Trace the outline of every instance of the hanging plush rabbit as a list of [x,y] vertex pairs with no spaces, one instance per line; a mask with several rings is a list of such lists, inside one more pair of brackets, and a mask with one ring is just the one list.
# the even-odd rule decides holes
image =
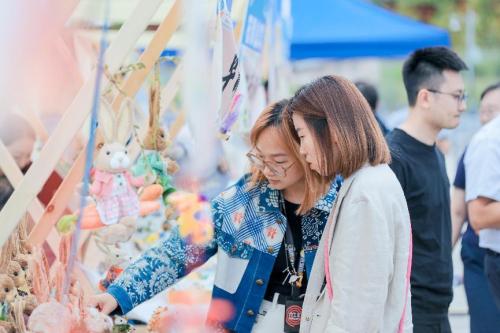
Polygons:
[[144,150],[140,156],[137,162],[132,169],[134,175],[139,175],[144,176],[147,184],[157,184],[161,186],[164,201],[169,194],[175,191],[172,185],[171,175],[177,171],[178,167],[177,163],[169,158],[161,154],[168,148],[170,141],[167,134],[161,126],[160,121],[160,88],[159,73],[150,87],[149,96],[149,124],[148,131],[143,141],[143,146]]
[[102,103],[106,106],[100,113],[99,122],[99,127],[103,135],[105,142],[98,145],[98,151],[95,164],[94,180],[90,188],[90,192],[96,201],[96,206],[101,220],[104,225],[112,225],[117,223],[124,218],[137,218],[139,214],[139,199],[134,188],[141,186],[143,182],[142,178],[133,178],[128,170],[131,163],[128,153],[127,143],[132,133],[133,119],[132,103],[130,99],[126,99],[123,103],[121,109],[117,115],[106,102]]

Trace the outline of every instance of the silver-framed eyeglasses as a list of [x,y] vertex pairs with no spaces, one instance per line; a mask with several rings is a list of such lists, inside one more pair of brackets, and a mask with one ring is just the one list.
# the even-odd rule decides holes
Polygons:
[[271,162],[267,162],[253,152],[249,152],[246,156],[247,156],[252,166],[258,169],[258,170],[263,171],[267,167],[270,172],[274,175],[280,177],[286,177],[286,173],[295,163],[295,161],[286,166],[279,165]]

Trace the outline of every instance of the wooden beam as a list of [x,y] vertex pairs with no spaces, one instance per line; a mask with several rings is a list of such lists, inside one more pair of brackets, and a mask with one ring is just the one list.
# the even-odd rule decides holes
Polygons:
[[[37,161],[35,161],[0,213],[0,224],[2,228],[0,235],[0,246],[2,246],[18,223],[31,202],[40,190],[57,163],[66,148],[85,121],[90,112],[95,82],[95,69],[77,95],[43,148]],[[126,21],[116,38],[107,50],[105,56],[106,62],[111,72],[116,71],[134,47],[136,42],[163,1],[159,0],[142,0],[135,9],[131,18]]]
[[172,102],[179,90],[184,67],[182,60],[176,68],[164,89],[162,90],[161,97],[161,102],[164,109]]
[[182,128],[183,125],[185,124],[186,118],[184,111],[180,110],[178,113],[177,117],[174,122],[171,126],[169,130],[169,134],[171,138],[172,139],[176,137]]
[[46,142],[49,136],[48,132],[41,120],[34,110],[30,108],[28,108],[22,112],[18,112],[18,115],[24,118],[30,125],[34,130],[37,137],[37,138],[43,142]]
[[[162,96],[162,100],[164,103],[163,112],[166,108],[166,106],[169,106],[175,97],[178,92],[180,88],[180,83],[183,72],[183,62],[180,62],[178,66],[163,91]],[[185,122],[185,113],[181,110],[178,114],[174,122],[171,126],[168,131],[169,135],[172,140],[176,137]]]
[[[181,0],[176,0],[172,6],[169,12],[159,26],[146,50],[142,54],[138,61],[144,65],[143,68],[133,72],[124,82],[121,90],[128,96],[134,96],[145,80],[148,74],[155,64],[168,42],[179,25],[181,17]],[[118,110],[123,99],[123,95],[118,95],[113,102],[113,109]]]

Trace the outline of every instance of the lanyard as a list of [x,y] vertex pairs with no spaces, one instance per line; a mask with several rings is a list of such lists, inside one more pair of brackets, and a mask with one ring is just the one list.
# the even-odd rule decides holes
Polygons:
[[294,244],[293,237],[290,225],[288,221],[284,199],[281,199],[282,205],[283,213],[287,219],[287,226],[285,234],[285,255],[287,258],[287,267],[285,271],[289,272],[285,280],[286,282],[287,278],[292,287],[292,295],[300,293],[300,289],[302,286],[302,282],[304,274],[305,261],[303,248],[300,250],[299,257],[298,267],[296,269],[296,249]]

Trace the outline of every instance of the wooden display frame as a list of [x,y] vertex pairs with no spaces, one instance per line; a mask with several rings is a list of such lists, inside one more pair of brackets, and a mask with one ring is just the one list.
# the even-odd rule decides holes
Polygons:
[[[55,168],[63,153],[88,117],[90,113],[95,81],[95,69],[77,94],[55,129],[48,138],[37,159],[23,177],[4,145],[0,145],[0,165],[16,188],[6,204],[0,212],[0,225],[2,229],[0,236],[0,246],[3,245],[24,215],[28,211],[34,220],[35,225],[29,236],[29,241],[35,245],[41,245],[51,234],[54,225],[64,211],[77,185],[82,180],[85,156],[85,148],[81,151],[47,207],[43,207],[36,198],[48,178]],[[115,38],[105,52],[105,62],[110,72],[116,72],[123,63],[161,4],[163,0],[142,0],[138,4],[129,18],[123,25]],[[144,64],[144,68],[133,72],[124,82],[121,88],[128,97],[134,97],[180,23],[181,5],[181,0],[176,0],[155,33],[153,38],[138,60]],[[117,111],[123,97],[119,94],[113,102],[113,109]],[[109,82],[103,77],[103,87]],[[179,80],[179,76],[175,75],[172,79]],[[166,86],[177,87],[175,83]]]

